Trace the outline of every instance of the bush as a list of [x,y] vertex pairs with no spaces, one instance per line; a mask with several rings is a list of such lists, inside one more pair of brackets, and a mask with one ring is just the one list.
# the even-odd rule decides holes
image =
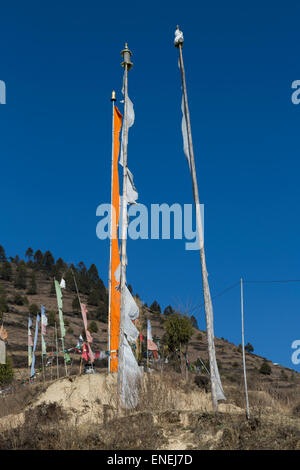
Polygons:
[[245,351],[249,353],[250,353],[254,352],[254,348],[251,343],[248,342],[245,346]]
[[205,375],[197,375],[194,380],[195,384],[201,389],[204,389],[207,394],[209,390],[209,378]]
[[161,312],[161,308],[157,301],[156,300],[151,304],[150,309],[151,311],[155,313],[160,314]]
[[32,316],[36,316],[39,311],[39,308],[37,304],[31,304],[29,307],[29,311]]
[[74,298],[72,302],[72,309],[73,313],[80,313],[80,304],[77,296],[75,297]]
[[15,294],[15,295],[12,301],[15,304],[21,306],[25,304],[27,299],[27,298],[22,296],[21,294]]
[[105,307],[100,306],[97,310],[95,316],[96,319],[101,322],[106,323],[107,323],[108,319],[108,314],[107,309],[103,308]]
[[7,356],[6,359],[6,364],[0,364],[0,385],[4,385],[8,384],[12,381],[14,374],[13,365],[11,357]]
[[92,333],[97,333],[98,331],[98,327],[96,322],[94,321],[92,321],[89,325],[88,330]]
[[48,319],[48,325],[51,326],[55,326],[56,316],[56,311],[52,310],[51,309],[48,313],[47,317]]
[[0,286],[0,313],[3,313],[8,311],[8,306],[7,302],[6,293],[3,287]]
[[27,294],[30,295],[36,295],[37,293],[36,277],[34,272],[32,272],[29,288],[28,287]]
[[71,327],[70,326],[67,330],[68,335],[69,334],[73,334],[74,332],[73,328]]
[[270,366],[266,360],[264,360],[259,370],[260,373],[264,375],[270,375],[272,372],[272,370]]
[[201,341],[202,339],[202,334],[200,333],[198,333],[196,337],[197,340]]
[[188,344],[193,334],[193,329],[190,318],[177,314],[173,314],[168,316],[165,324],[166,335],[165,333],[165,341],[170,351],[174,352],[181,347]]

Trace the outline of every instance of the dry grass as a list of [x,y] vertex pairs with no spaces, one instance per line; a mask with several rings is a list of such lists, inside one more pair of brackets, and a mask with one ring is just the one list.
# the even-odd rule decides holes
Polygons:
[[[178,374],[171,372],[167,375],[157,373],[146,374],[140,390],[139,403],[135,409],[117,412],[116,384],[112,377],[106,379],[105,374],[97,374],[93,377],[86,376],[74,377],[54,382],[44,394],[42,384],[15,389],[15,393],[0,399],[0,416],[15,415],[23,410],[23,421],[13,427],[8,425],[12,420],[8,417],[5,430],[0,436],[0,449],[93,449],[97,450],[146,449],[300,449],[300,405],[294,388],[273,389],[268,382],[260,382],[255,385],[259,390],[250,390],[251,419],[247,422],[244,411],[244,394],[242,384],[236,386],[226,385],[225,392],[229,398],[229,404],[220,406],[221,412],[215,414],[211,412],[210,394],[196,386],[192,374],[187,382],[183,381]],[[71,400],[81,400],[76,407]],[[55,402],[55,393],[59,394]],[[232,413],[226,412],[231,407]],[[96,383],[99,390],[95,392]]]

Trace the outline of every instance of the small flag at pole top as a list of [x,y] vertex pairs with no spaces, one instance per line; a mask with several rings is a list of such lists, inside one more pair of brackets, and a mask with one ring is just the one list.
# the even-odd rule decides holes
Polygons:
[[60,283],[60,287],[64,289],[66,288],[66,283],[64,279],[62,278]]

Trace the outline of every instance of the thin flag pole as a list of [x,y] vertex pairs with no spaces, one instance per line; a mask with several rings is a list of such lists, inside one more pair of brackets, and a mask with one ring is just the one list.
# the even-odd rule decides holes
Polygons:
[[121,54],[123,58],[122,66],[124,70],[124,118],[123,123],[124,129],[122,141],[123,151],[123,186],[122,209],[122,232],[121,255],[120,291],[121,292],[120,313],[119,343],[118,360],[119,364],[118,369],[117,385],[118,393],[118,407],[119,409],[122,386],[124,362],[124,356],[123,352],[124,338],[125,308],[125,298],[126,276],[126,259],[127,223],[127,155],[128,133],[127,111],[128,103],[128,70],[132,68],[131,54],[126,42],[124,50],[122,50]]
[[146,344],[147,350],[147,369],[149,369],[149,358],[148,343],[148,321],[150,320],[147,320],[147,340]]
[[113,213],[113,184],[114,162],[114,110],[116,98],[115,95],[115,91],[113,91],[111,99],[112,105],[112,150],[111,173],[111,209],[110,232],[110,248],[109,271],[109,296],[108,319],[108,349],[109,353],[108,360],[108,374],[111,370],[111,354],[110,356],[111,350],[111,295],[112,275],[111,271],[112,253],[112,235]]
[[194,200],[196,211],[196,221],[200,247],[200,253],[204,298],[206,319],[209,361],[210,365],[211,389],[213,410],[217,411],[218,407],[218,403],[216,389],[216,382],[214,356],[214,344],[213,331],[212,316],[210,312],[211,300],[209,286],[207,278],[207,272],[203,238],[203,234],[198,187],[196,171],[192,138],[190,117],[188,103],[186,81],[182,49],[183,45],[181,41],[178,46],[179,52],[179,59],[182,83],[184,102],[184,106],[187,128],[189,153],[190,155],[190,167],[192,179]]
[[244,306],[243,285],[243,279],[241,277],[241,316],[242,336],[242,346],[243,364],[244,384],[245,388],[246,406],[246,414],[248,420],[250,417],[249,405],[248,394],[247,382],[246,369],[245,351],[244,330]]

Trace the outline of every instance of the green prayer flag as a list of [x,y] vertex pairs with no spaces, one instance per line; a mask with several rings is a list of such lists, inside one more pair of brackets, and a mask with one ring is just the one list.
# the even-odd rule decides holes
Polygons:
[[57,298],[58,308],[61,309],[63,308],[62,295],[61,288],[57,280],[55,280],[55,284],[56,294]]
[[42,355],[45,356],[46,356],[46,343],[43,335],[41,335],[42,339]]
[[32,346],[28,346],[28,366],[30,367],[32,363]]
[[59,314],[59,318],[61,335],[62,339],[64,337],[66,333],[64,324],[63,315],[62,309],[63,307],[62,295],[61,288],[57,280],[55,280],[55,286],[57,299]]

